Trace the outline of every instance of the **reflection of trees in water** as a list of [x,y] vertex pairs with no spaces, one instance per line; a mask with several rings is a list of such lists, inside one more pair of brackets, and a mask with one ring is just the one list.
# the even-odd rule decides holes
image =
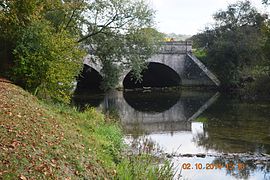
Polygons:
[[[224,169],[226,169],[226,173],[238,179],[248,179],[252,173],[256,172],[254,171],[259,171],[264,175],[264,179],[269,179],[270,177],[270,164],[266,161],[262,161],[259,163],[258,164],[258,160],[246,160],[243,158],[239,157],[229,158],[228,158],[221,157],[217,158],[211,163],[216,165],[221,164]],[[234,167],[232,166],[230,165],[234,165]],[[227,165],[227,169],[226,167]]]
[[163,150],[159,145],[158,143],[154,141],[150,138],[145,136],[139,136],[135,138],[134,137],[130,138],[131,141],[129,142],[133,152],[136,154],[141,154],[145,153],[155,155],[160,155],[163,151]]
[[144,135],[148,135],[147,134],[143,129],[141,126],[142,126],[142,124],[138,122],[133,124],[132,123],[132,128],[130,129],[124,126],[126,125],[124,124],[121,125],[125,128],[124,129],[125,134],[131,134],[131,135],[133,139],[137,139],[142,136]]
[[269,110],[269,105],[260,103],[245,103],[235,100],[230,100],[228,97],[220,99],[204,113],[204,118],[207,119],[204,125],[204,134],[199,134],[193,139],[197,144],[206,148],[216,150],[220,152],[246,152],[265,153],[270,154],[269,120],[270,113]]
[[269,145],[263,143],[248,141],[250,140],[245,140],[241,139],[241,136],[238,140],[237,138],[240,137],[236,134],[230,133],[232,134],[227,134],[225,129],[224,128],[212,127],[208,127],[204,129],[205,133],[203,134],[197,134],[193,139],[193,141],[197,143],[197,145],[202,146],[206,149],[209,150],[214,150],[219,152],[234,153],[250,152],[261,153],[269,153]]

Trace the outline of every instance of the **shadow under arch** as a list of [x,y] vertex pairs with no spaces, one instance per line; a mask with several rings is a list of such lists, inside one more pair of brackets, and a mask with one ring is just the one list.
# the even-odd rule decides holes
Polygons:
[[134,109],[137,111],[149,113],[155,114],[153,113],[161,113],[167,110],[168,110],[176,104],[180,100],[181,94],[180,92],[176,92],[174,93],[170,92],[166,92],[156,91],[149,93],[145,93],[133,91],[129,92],[123,92],[123,96],[128,105],[129,105]]
[[102,91],[101,86],[102,79],[103,79],[101,75],[98,71],[93,68],[89,66],[84,64],[83,70],[77,79],[77,85],[72,99],[73,103],[81,109],[83,109],[87,106],[92,106],[96,107],[100,105],[102,102],[104,98],[104,91]]
[[180,86],[181,84],[181,79],[177,72],[176,73],[173,69],[166,65],[161,63],[153,62],[149,62],[147,68],[142,73],[142,80],[141,82],[137,82],[132,76],[132,71],[129,72],[125,77],[123,81],[123,85],[124,89],[130,89],[148,87],[167,87]]
[[77,79],[77,86],[75,92],[76,93],[80,91],[88,92],[92,92],[101,91],[101,85],[102,79],[103,79],[101,75],[98,71],[93,68],[89,66],[84,64],[83,70]]

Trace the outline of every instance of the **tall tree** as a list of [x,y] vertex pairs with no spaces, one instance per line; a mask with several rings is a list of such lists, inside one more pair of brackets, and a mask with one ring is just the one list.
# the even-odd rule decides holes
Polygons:
[[2,9],[0,12],[0,44],[1,48],[0,52],[1,60],[1,75],[6,76],[29,91],[36,93],[40,96],[61,101],[67,101],[71,92],[74,81],[82,66],[82,61],[83,53],[80,49],[76,41],[79,38],[70,31],[55,25],[57,21],[56,17],[48,16],[51,14],[57,13],[58,9],[62,9],[66,12],[70,12],[67,7],[68,3],[64,3],[62,0],[56,1],[19,0],[15,1],[4,1],[1,5]]
[[115,73],[125,68],[129,68],[133,69],[133,74],[137,79],[141,79],[140,72],[146,67],[145,60],[155,53],[158,48],[159,42],[163,40],[163,35],[152,28],[153,22],[154,12],[144,0],[96,0],[94,1],[86,1],[87,5],[83,14],[83,18],[81,21],[81,31],[82,29],[81,37],[78,41],[91,47],[90,50],[92,54],[96,57],[93,61],[99,61],[103,67],[102,72],[104,77],[103,88],[106,89],[113,88],[116,84],[119,73]]
[[262,30],[265,25],[266,15],[260,13],[253,7],[249,1],[243,1],[228,6],[226,10],[220,11],[214,15],[215,23],[214,27],[206,29],[204,32],[193,37],[196,43],[195,44],[200,47],[204,47],[207,54],[207,58],[206,62],[210,68],[214,70],[222,82],[226,87],[238,84],[245,68],[250,67],[264,60],[264,58],[262,50],[265,40]]
[[47,0],[43,1],[35,0],[20,0],[16,1],[1,1],[0,6],[0,37],[1,75],[7,76],[28,90],[34,92],[42,92],[47,96],[51,97],[58,96],[54,93],[58,92],[59,100],[68,95],[75,77],[82,65],[82,49],[85,47],[91,47],[87,50],[95,56],[94,61],[99,61],[103,67],[102,71],[104,79],[103,88],[108,89],[113,88],[116,84],[119,73],[123,68],[132,68],[135,77],[140,78],[140,72],[146,67],[145,60],[151,56],[158,48],[158,44],[162,39],[162,34],[151,28],[153,24],[154,11],[142,0],[59,0],[53,1]]

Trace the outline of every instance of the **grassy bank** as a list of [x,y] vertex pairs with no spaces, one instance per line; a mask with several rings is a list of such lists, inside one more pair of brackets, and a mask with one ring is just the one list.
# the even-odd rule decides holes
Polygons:
[[121,153],[126,147],[123,143],[123,136],[119,124],[113,119],[109,117],[105,117],[102,113],[94,109],[89,109],[84,112],[79,112],[73,108],[59,104],[48,104],[38,99],[22,89],[9,83],[0,82],[0,178],[7,179],[54,179],[58,178],[69,179],[143,179],[161,179],[171,178],[172,175],[170,165],[166,164],[163,168],[153,165],[155,160],[149,155],[144,154],[135,156],[134,155],[128,156]]

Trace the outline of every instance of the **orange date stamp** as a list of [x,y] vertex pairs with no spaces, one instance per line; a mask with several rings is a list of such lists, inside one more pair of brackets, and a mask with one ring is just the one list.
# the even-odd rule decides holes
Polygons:
[[181,166],[182,169],[187,170],[210,170],[221,169],[234,170],[236,169],[241,170],[245,169],[245,164],[241,163],[234,164],[234,163],[221,164],[205,163],[194,163],[196,164],[188,163],[183,163]]

